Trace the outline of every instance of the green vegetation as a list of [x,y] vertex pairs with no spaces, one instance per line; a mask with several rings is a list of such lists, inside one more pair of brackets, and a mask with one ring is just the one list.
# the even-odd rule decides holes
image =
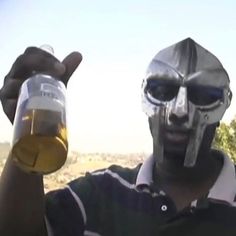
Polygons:
[[226,152],[232,160],[236,163],[236,116],[229,124],[223,123],[221,123],[216,132],[215,140],[214,141],[213,146],[218,149],[220,149]]

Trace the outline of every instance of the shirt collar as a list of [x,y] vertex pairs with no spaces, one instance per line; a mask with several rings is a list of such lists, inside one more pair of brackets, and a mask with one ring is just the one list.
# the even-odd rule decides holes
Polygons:
[[140,169],[137,176],[136,182],[136,186],[138,187],[144,185],[150,186],[152,184],[153,180],[153,173],[154,159],[152,155],[145,160],[140,168]]
[[212,188],[210,190],[208,196],[208,198],[210,198],[218,200],[226,201],[233,204],[236,193],[236,184],[235,171],[235,167],[231,159],[226,155],[223,152],[217,151],[220,152],[224,159],[224,164],[220,174]]
[[[233,163],[229,157],[222,152],[218,151],[223,158],[224,163],[221,172],[212,188],[210,190],[208,196],[208,198],[225,201],[230,203],[231,205],[234,201],[234,200],[236,193],[236,186],[235,167]],[[137,187],[142,186],[144,185],[149,186],[153,183],[153,173],[154,159],[152,155],[151,154],[144,162],[140,168],[139,172],[138,173],[136,181],[136,185]]]

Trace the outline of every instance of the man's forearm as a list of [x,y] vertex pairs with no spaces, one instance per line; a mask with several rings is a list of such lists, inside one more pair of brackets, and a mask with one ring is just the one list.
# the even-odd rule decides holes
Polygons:
[[44,198],[43,177],[39,175],[29,174],[24,172],[14,165],[9,158],[5,166],[0,179],[0,234],[5,236],[12,235],[19,236],[24,235],[47,235],[46,232],[44,222]]

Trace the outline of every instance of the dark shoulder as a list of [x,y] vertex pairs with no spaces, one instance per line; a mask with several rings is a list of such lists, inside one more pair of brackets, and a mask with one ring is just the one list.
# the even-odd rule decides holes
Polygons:
[[134,183],[136,181],[137,175],[142,164],[138,164],[138,165],[132,168],[119,165],[112,165],[107,168],[94,171],[94,172],[89,173],[87,174],[91,176],[90,177],[98,179],[102,179],[106,178],[117,179],[121,180],[122,179],[130,183]]

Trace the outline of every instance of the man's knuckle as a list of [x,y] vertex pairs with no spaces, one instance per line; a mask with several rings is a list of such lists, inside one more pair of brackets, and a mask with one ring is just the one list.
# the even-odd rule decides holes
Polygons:
[[39,49],[37,47],[31,46],[29,47],[27,47],[24,52],[24,54],[30,54],[39,52]]

